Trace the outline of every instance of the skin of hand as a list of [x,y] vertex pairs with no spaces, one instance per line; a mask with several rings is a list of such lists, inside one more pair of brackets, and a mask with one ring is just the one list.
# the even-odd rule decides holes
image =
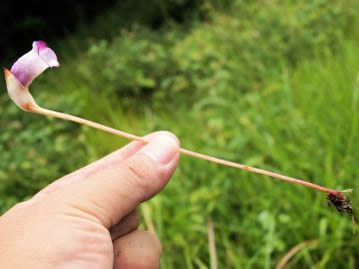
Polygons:
[[137,207],[140,203],[149,199],[159,192],[166,185],[177,166],[179,159],[179,141],[173,134],[163,131],[145,136],[150,143],[146,144],[136,141],[130,143],[119,150],[85,167],[54,182],[39,192],[31,199],[25,202],[17,204],[0,218],[0,268],[19,268],[104,269],[121,268],[146,269],[159,268],[162,249],[159,241],[154,234],[144,231],[137,230],[140,220]]

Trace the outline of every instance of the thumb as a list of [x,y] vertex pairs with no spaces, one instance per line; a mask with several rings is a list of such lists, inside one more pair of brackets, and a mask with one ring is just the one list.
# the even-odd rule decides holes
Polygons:
[[56,191],[49,194],[48,198],[52,199],[57,205],[61,204],[68,214],[76,215],[98,221],[107,228],[117,223],[125,216],[135,209],[139,203],[152,197],[164,187],[175,170],[179,159],[179,143],[177,138],[173,135],[167,132],[158,132],[149,136],[149,143],[141,147],[134,153],[126,158],[113,156],[104,158],[95,164],[95,169],[88,168],[92,173],[82,173],[82,177],[71,184],[67,184]]

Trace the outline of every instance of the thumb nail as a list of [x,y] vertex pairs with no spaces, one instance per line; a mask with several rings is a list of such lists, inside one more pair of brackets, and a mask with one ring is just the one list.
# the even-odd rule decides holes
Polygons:
[[179,143],[176,137],[172,135],[168,134],[160,134],[156,136],[151,140],[151,141],[140,150],[140,152],[145,154],[157,162],[161,163],[162,164],[167,164],[175,157],[178,152],[179,148]]

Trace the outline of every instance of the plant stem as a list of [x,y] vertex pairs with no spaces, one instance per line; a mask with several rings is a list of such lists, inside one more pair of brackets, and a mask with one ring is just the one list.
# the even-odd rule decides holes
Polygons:
[[[234,162],[221,159],[182,148],[180,148],[179,151],[186,155],[205,160],[216,163],[222,165],[241,169],[249,171],[255,173],[275,178],[284,181],[297,184],[317,190],[325,193],[334,195],[340,198],[344,198],[344,195],[339,191],[331,189],[312,183],[299,179],[286,176],[280,174]],[[35,113],[66,120],[71,121],[94,128],[119,136],[126,138],[130,140],[136,140],[145,143],[149,142],[141,137],[125,132],[88,120],[79,117],[64,113],[46,109],[36,106],[29,111]]]

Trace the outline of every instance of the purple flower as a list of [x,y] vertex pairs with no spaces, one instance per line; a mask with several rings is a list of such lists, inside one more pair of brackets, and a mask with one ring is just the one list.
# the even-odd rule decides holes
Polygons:
[[14,102],[24,110],[30,110],[32,108],[37,106],[34,99],[28,91],[28,87],[34,79],[48,68],[51,67],[58,67],[59,65],[56,55],[52,49],[48,48],[46,43],[43,41],[34,41],[32,50],[27,53],[18,59],[13,65],[10,71],[4,68],[4,72],[8,91],[9,95]]
[[34,46],[32,50],[21,57],[15,62],[11,68],[11,72],[21,83],[24,87],[28,87],[34,79],[49,67],[58,67],[59,65],[56,55],[53,50],[47,47],[47,44],[43,41],[34,41],[32,46]]

